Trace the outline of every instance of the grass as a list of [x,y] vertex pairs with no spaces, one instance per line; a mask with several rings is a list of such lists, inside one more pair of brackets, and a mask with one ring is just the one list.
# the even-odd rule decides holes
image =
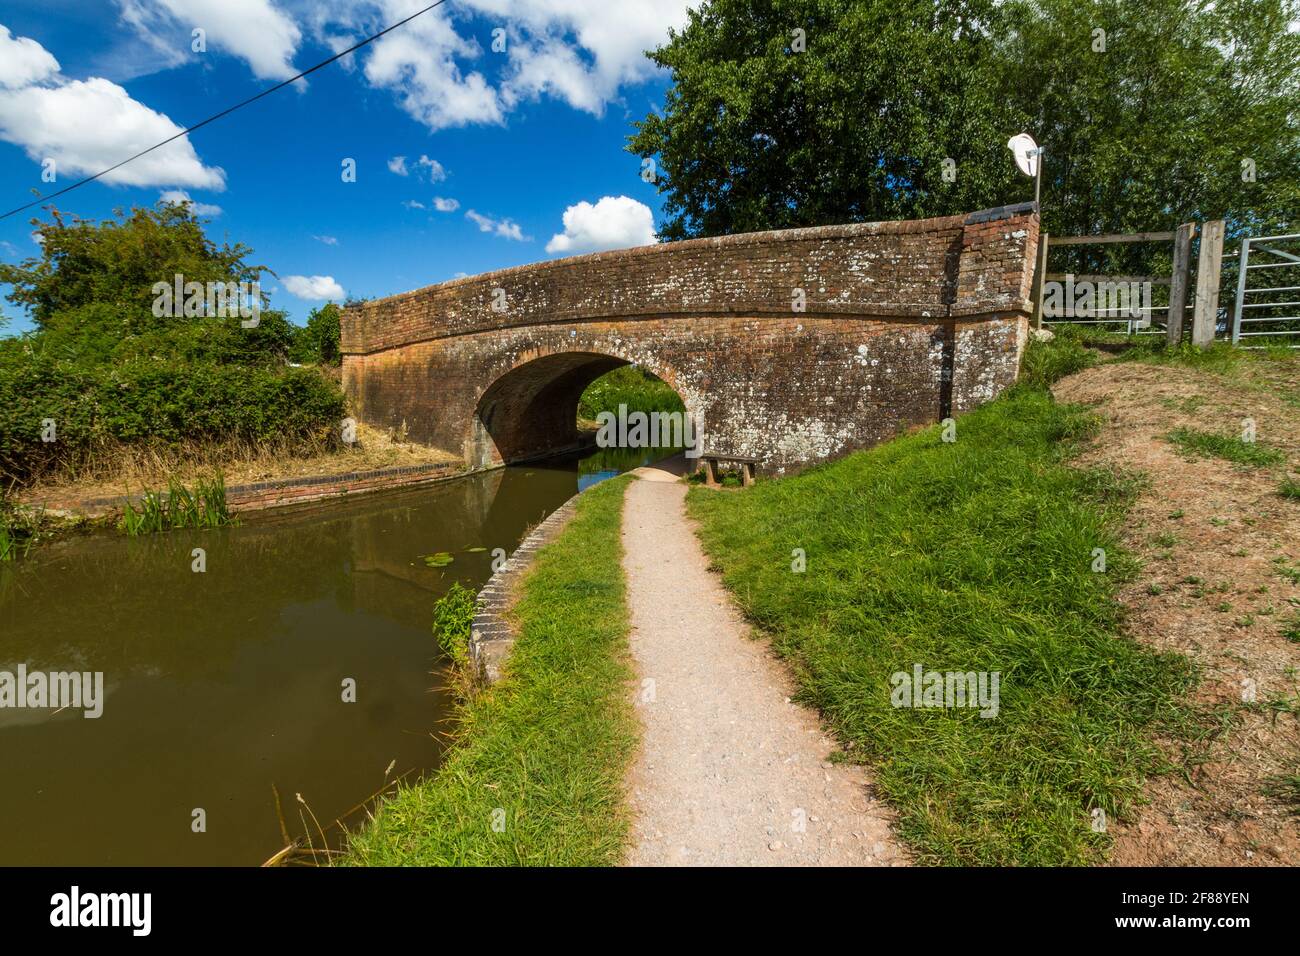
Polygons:
[[1287,640],[1293,643],[1300,644],[1300,615],[1298,615],[1283,624],[1282,636]]
[[[745,612],[795,670],[804,700],[822,710],[852,758],[873,766],[879,790],[898,808],[900,832],[925,862],[944,864],[1039,865],[1081,864],[1098,860],[1110,838],[1090,828],[1093,808],[1122,820],[1140,795],[1144,776],[1168,767],[1150,737],[1191,722],[1179,698],[1195,679],[1186,658],[1151,651],[1120,635],[1114,585],[1134,571],[1113,530],[1134,494],[1134,479],[1066,465],[1071,442],[1096,426],[1078,410],[1058,405],[1041,389],[1021,386],[958,421],[957,442],[944,444],[936,427],[783,480],[762,482],[742,495],[692,488],[688,500],[707,551]],[[971,709],[915,709],[891,706],[891,676],[917,665],[938,671],[1001,672],[999,715],[987,720]],[[1032,356],[1042,345],[1034,343],[1027,358],[1041,370],[1071,368],[1079,357]],[[790,554],[798,547],[807,552],[807,571],[794,574]],[[1106,549],[1108,572],[1090,571],[1094,548]],[[1034,377],[1040,385],[1056,373],[1044,371]]]
[[1085,341],[1076,335],[1060,334],[1049,344],[1031,341],[1025,351],[1021,372],[1021,379],[1027,387],[1044,388],[1066,375],[1083,370],[1097,363],[1097,355],[1087,348]]
[[1285,556],[1279,555],[1273,559],[1276,573],[1293,584],[1300,585],[1300,565],[1295,565],[1290,563]]
[[1287,775],[1279,775],[1269,779],[1265,788],[1266,795],[1272,796],[1287,806],[1292,814],[1300,816],[1300,771]]
[[2,493],[0,493],[0,562],[13,561],[24,556],[48,529],[42,515],[14,507]]
[[125,507],[119,528],[131,537],[182,528],[215,528],[232,523],[226,500],[224,479],[219,474],[211,479],[196,479],[193,492],[174,478],[170,483],[166,493],[149,491],[144,494],[138,510],[129,503]]
[[1263,468],[1277,466],[1287,459],[1282,451],[1259,442],[1245,442],[1239,437],[1223,435],[1190,428],[1179,428],[1164,436],[1188,457],[1217,458],[1248,468]]
[[1281,497],[1293,500],[1300,500],[1300,481],[1287,475],[1281,482],[1278,489],[1278,493]]
[[628,619],[621,563],[620,525],[623,494],[629,477],[605,481],[581,495],[572,523],[542,551],[524,582],[514,616],[519,635],[502,681],[463,702],[456,739],[441,769],[417,784],[403,787],[378,807],[371,822],[352,837],[345,865],[613,865],[621,859],[629,823],[623,801],[623,781],[636,744],[636,720],[624,684],[632,676],[626,657]]

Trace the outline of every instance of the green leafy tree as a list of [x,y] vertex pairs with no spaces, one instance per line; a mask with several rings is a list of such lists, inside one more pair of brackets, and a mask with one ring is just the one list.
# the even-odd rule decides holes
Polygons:
[[1006,6],[1006,31],[993,66],[1009,122],[1026,127],[1046,149],[1043,190],[1045,226],[1054,233],[1097,233],[1167,229],[1191,219],[1227,218],[1231,231],[1262,231],[1289,225],[1300,208],[1300,34],[1288,26],[1300,19],[1300,3],[1287,0],[1019,0]]
[[[649,57],[674,73],[663,114],[652,114],[639,124],[629,149],[655,162],[668,216],[660,231],[665,239],[852,221],[940,214],[979,205],[987,195],[1008,193],[1014,180],[1003,147],[1007,136],[984,74],[994,46],[986,26],[1000,15],[995,3],[921,0],[713,0],[689,15],[688,25]],[[946,159],[955,163],[956,182],[945,181]]]
[[0,264],[0,281],[12,284],[9,301],[28,310],[36,328],[30,345],[55,357],[91,362],[128,360],[147,356],[248,364],[283,364],[295,331],[283,313],[268,309],[264,294],[258,325],[244,329],[240,316],[186,317],[172,313],[155,315],[156,283],[172,284],[177,273],[188,283],[259,283],[266,269],[245,261],[251,250],[240,244],[219,246],[207,238],[190,205],[163,202],[151,209],[118,210],[113,219],[100,221],[71,217],[52,208],[49,222],[33,221],[41,236],[41,254],[18,264]]
[[41,238],[41,254],[18,265],[0,264],[0,281],[12,284],[9,301],[29,309],[35,326],[42,330],[62,312],[89,304],[112,305],[122,310],[130,332],[153,325],[154,283],[171,281],[177,272],[189,282],[257,282],[266,268],[243,261],[252,250],[240,244],[218,246],[207,238],[190,205],[161,202],[154,209],[135,207],[128,211],[116,210],[114,219],[99,221],[72,216],[50,208],[50,221],[31,220]]
[[[19,338],[0,339],[0,484],[30,482],[51,474],[82,474],[106,466],[118,446],[187,447],[197,444],[318,448],[335,446],[346,404],[336,382],[314,370],[285,367],[300,332],[282,312],[263,307],[256,324],[245,328],[242,316],[178,315],[172,310],[154,311],[155,283],[171,284],[178,272],[186,283],[255,283],[267,269],[245,262],[251,251],[242,245],[217,245],[208,240],[189,206],[162,203],[155,209],[135,209],[101,222],[70,218],[54,210],[50,222],[38,224],[44,242],[41,254],[18,265],[0,265],[0,281],[12,283],[11,302],[29,309],[37,329]],[[337,316],[331,340],[328,318],[318,319],[313,331],[319,352],[331,341],[337,353]],[[57,423],[57,442],[46,439],[45,422]]]
[[[1234,229],[1283,226],[1294,220],[1300,200],[1300,35],[1287,26],[1300,19],[1298,0],[1009,0],[709,0],[650,58],[673,72],[664,111],[640,121],[628,149],[655,162],[667,217],[660,234],[669,239],[808,225],[946,214],[1032,198],[1032,184],[1016,173],[1004,144],[1010,135],[1026,129],[1047,149],[1043,193],[1046,229],[1058,234],[1165,228],[1193,218],[1226,217]],[[1253,160],[1256,182],[1243,182],[1245,160]],[[943,178],[946,158],[955,161],[956,181]],[[804,31],[804,53],[793,48],[796,29]]]
[[341,365],[340,334],[340,324],[341,308],[336,304],[331,302],[310,312],[305,326],[297,330],[290,356],[294,362],[336,366]]

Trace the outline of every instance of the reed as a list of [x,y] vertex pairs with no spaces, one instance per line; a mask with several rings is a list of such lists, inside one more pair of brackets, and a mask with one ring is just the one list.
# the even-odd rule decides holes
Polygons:
[[148,491],[143,495],[138,508],[127,503],[119,528],[131,537],[183,528],[215,528],[233,523],[226,499],[226,491],[223,476],[218,472],[212,479],[196,479],[192,490],[174,478],[170,480],[166,492]]
[[41,521],[39,517],[13,507],[0,493],[0,562],[12,561],[25,555],[35,542],[41,530]]

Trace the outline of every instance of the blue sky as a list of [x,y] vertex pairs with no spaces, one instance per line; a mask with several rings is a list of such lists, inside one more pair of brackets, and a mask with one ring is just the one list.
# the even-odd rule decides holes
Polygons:
[[[641,180],[641,160],[623,149],[633,123],[661,104],[667,80],[641,53],[683,22],[685,0],[644,0],[627,5],[605,0],[452,0],[302,82],[271,95],[119,171],[117,184],[91,183],[55,201],[60,210],[98,219],[118,207],[155,203],[164,192],[181,189],[201,208],[212,205],[208,235],[252,246],[252,259],[280,275],[263,281],[273,303],[300,322],[323,295],[380,296],[487,270],[569,254],[652,242],[661,207],[654,186]],[[0,202],[3,212],[109,165],[312,64],[425,5],[429,0],[377,0],[361,3],[280,0],[9,0],[0,19]],[[29,219],[39,208],[0,221],[0,258],[12,262],[38,253]],[[4,301],[5,335],[30,328],[20,309]],[[57,183],[41,182],[44,158],[54,158]],[[342,162],[356,161],[356,182],[343,182]],[[191,51],[195,28],[204,30],[206,52]],[[505,51],[492,50],[496,29],[504,30]]]

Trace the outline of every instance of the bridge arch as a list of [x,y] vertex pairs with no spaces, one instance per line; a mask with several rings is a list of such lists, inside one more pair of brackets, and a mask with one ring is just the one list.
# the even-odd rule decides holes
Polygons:
[[[635,363],[658,375],[681,395],[707,453],[752,457],[773,474],[871,446],[905,428],[958,414],[990,399],[1016,379],[1027,335],[1038,237],[1037,208],[1024,204],[926,220],[839,225],[689,240],[593,254],[498,270],[348,307],[341,320],[342,381],[352,415],[370,425],[404,430],[414,440],[461,454],[471,468],[560,450],[578,437],[571,411],[587,382],[622,363]],[[532,437],[518,423],[537,426]]]
[[676,390],[693,421],[698,422],[699,409],[678,383],[679,376],[661,362],[603,351],[559,349],[530,352],[521,356],[478,393],[465,447],[467,462],[476,469],[541,457],[580,447],[582,440],[577,427],[577,410],[582,394],[597,378],[617,368],[636,363]]

